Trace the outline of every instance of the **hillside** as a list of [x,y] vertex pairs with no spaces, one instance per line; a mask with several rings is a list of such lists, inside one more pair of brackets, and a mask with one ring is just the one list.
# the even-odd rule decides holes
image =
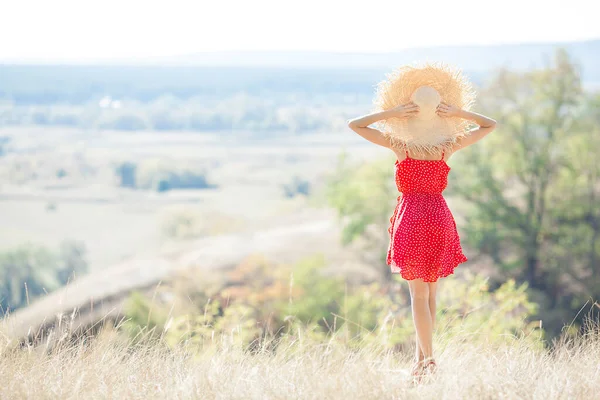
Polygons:
[[193,54],[174,57],[139,60],[123,60],[122,63],[172,65],[221,66],[239,66],[303,68],[360,69],[386,69],[392,66],[419,60],[443,60],[457,65],[468,71],[480,73],[502,66],[509,66],[514,69],[525,69],[541,65],[546,55],[552,53],[556,47],[564,47],[592,73],[600,74],[600,40],[588,40],[590,41],[572,42],[507,44],[487,46],[452,46],[412,48],[390,53],[339,53],[317,52],[218,52]]

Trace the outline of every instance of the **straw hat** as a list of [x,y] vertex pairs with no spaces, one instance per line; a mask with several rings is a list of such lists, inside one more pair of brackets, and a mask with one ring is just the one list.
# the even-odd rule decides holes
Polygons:
[[386,79],[378,84],[375,101],[375,111],[384,111],[412,101],[419,106],[419,113],[415,116],[404,118],[390,118],[379,122],[379,126],[385,136],[389,138],[393,147],[400,147],[405,145],[413,152],[417,154],[440,154],[441,150],[449,151],[458,139],[467,135],[471,125],[469,121],[456,117],[441,117],[436,114],[436,108],[440,101],[464,110],[469,110],[474,102],[475,98],[475,92],[471,84],[458,69],[443,63],[423,63],[403,66],[386,75]]

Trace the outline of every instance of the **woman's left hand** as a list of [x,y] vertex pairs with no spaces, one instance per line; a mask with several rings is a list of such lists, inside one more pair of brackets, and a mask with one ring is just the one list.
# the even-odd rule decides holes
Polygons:
[[461,110],[456,107],[449,105],[444,102],[440,102],[436,110],[436,114],[441,117],[455,117],[459,116],[460,111]]

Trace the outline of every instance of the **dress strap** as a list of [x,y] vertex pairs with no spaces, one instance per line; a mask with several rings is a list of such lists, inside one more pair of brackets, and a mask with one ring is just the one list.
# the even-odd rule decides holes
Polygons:
[[445,159],[444,158],[444,151],[442,151],[442,155],[441,160]]
[[407,147],[406,143],[404,141],[403,144],[405,151],[406,158],[410,158],[408,154]]

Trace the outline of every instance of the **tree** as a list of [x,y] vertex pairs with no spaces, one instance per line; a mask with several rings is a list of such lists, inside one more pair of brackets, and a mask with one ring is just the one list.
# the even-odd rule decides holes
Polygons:
[[385,263],[386,253],[390,238],[387,230],[399,194],[394,181],[394,163],[393,158],[387,158],[374,162],[355,166],[348,164],[347,154],[341,153],[336,169],[327,180],[326,199],[329,205],[337,210],[343,225],[342,236],[342,241],[344,245],[354,244],[361,249],[359,253],[365,262],[378,268],[383,280],[390,280],[389,268]]
[[53,272],[56,268],[57,260],[56,256],[48,250],[40,247],[24,245],[0,255],[0,285],[1,303],[3,311],[18,308],[25,305],[34,298],[42,294],[46,291],[49,292],[61,286]]
[[121,187],[125,187],[136,188],[136,174],[137,164],[130,162],[124,162],[115,167],[115,171],[119,179],[119,184]]
[[557,323],[575,308],[580,308],[583,296],[600,296],[600,284],[597,261],[600,250],[600,215],[593,203],[598,197],[598,163],[594,156],[600,152],[598,129],[598,113],[582,90],[578,67],[564,50],[557,50],[551,65],[543,69],[524,72],[500,71],[482,93],[484,112],[494,116],[499,122],[497,133],[463,152],[464,161],[451,176],[450,192],[467,201],[470,206],[466,210],[466,243],[491,258],[504,274],[525,282],[547,302],[547,310],[558,308],[563,311],[554,314]]
[[14,310],[25,306],[35,298],[52,291],[62,286],[87,271],[87,263],[85,259],[85,246],[79,242],[64,241],[61,245],[58,254],[40,246],[30,245],[23,245],[9,251],[0,254],[0,305],[4,313],[9,309]]

